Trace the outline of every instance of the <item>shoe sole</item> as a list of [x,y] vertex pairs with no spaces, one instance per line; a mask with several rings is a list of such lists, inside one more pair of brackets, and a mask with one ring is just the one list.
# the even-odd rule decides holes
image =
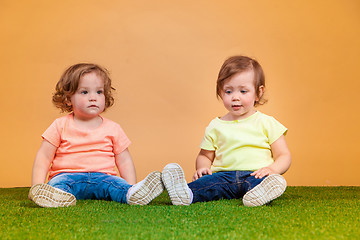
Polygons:
[[260,206],[264,205],[277,198],[283,194],[285,190],[287,185],[286,181],[281,175],[275,174],[267,177],[258,185],[246,193],[243,198],[243,203],[244,205],[249,207]]
[[130,196],[128,200],[128,204],[133,205],[146,205],[151,202],[151,201],[162,193],[164,189],[164,187],[161,180],[161,173],[157,171],[151,173],[144,179],[144,183]]
[[173,205],[189,205],[191,204],[190,200],[190,195],[187,190],[188,188],[187,182],[186,182],[184,173],[182,169],[179,164],[171,163],[173,164],[169,164],[163,169],[162,176],[162,180],[168,192],[170,198]]
[[76,200],[75,196],[71,194],[51,186],[47,184],[38,184],[31,187],[30,192],[30,196],[31,200],[35,202],[35,204],[39,205],[39,206],[48,208],[55,207],[65,207],[72,206],[76,205]]

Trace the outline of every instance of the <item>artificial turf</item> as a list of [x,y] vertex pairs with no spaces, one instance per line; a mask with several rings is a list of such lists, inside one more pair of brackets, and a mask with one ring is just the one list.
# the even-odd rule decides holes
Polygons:
[[109,201],[89,200],[78,200],[76,206],[64,208],[39,208],[27,198],[29,188],[0,188],[0,239],[360,239],[360,187],[288,187],[285,193],[279,198],[265,206],[251,208],[243,206],[241,200],[223,200],[204,203],[198,203],[187,206],[172,206],[169,198],[165,192],[147,206],[132,206]]

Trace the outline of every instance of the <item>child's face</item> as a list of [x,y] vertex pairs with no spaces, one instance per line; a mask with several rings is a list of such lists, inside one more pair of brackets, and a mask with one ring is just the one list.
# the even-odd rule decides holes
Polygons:
[[[224,85],[222,91],[222,97],[223,103],[225,107],[229,112],[225,117],[229,120],[237,120],[246,118],[252,115],[255,111],[254,104],[256,100],[258,100],[256,93],[254,81],[254,72],[251,70],[249,70],[244,72],[238,73],[234,75],[230,78],[224,82]],[[260,97],[264,87],[260,87]]]
[[91,72],[82,76],[80,79],[77,91],[72,95],[70,99],[74,114],[78,119],[86,120],[90,120],[96,117],[104,111],[105,106],[104,83],[103,79],[95,72]]

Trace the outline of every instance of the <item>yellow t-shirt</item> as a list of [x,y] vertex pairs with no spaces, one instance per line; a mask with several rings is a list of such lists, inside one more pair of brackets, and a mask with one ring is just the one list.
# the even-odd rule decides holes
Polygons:
[[287,128],[272,117],[258,111],[246,119],[234,121],[225,121],[218,118],[213,119],[206,129],[205,134],[200,146],[201,148],[206,150],[215,151],[215,158],[211,167],[212,172],[227,171],[236,171],[234,170],[245,171],[247,170],[252,171],[268,166],[274,162],[271,151],[271,144],[277,140],[278,138],[287,133]]

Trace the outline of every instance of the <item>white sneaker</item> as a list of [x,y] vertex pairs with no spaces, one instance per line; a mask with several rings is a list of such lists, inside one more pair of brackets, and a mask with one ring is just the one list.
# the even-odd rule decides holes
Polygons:
[[165,166],[162,173],[162,180],[168,192],[168,193],[173,205],[189,205],[191,204],[193,195],[191,190],[188,186],[182,169],[179,164],[174,163],[172,163]]
[[66,207],[76,205],[76,199],[74,195],[72,194],[51,186],[47,184],[37,184],[33,186],[32,186],[30,190],[29,195],[32,201],[33,201],[38,205],[42,207]]
[[268,176],[259,184],[245,194],[243,198],[243,204],[246,206],[250,207],[257,206],[261,206],[277,198],[283,194],[286,188],[287,184],[285,178],[278,174],[274,174]]
[[153,171],[155,172],[150,173],[145,179],[134,185],[128,191],[126,199],[127,199],[127,203],[131,205],[146,205],[151,202],[151,201],[162,193],[164,189],[164,187],[161,180],[161,172],[157,171]]

